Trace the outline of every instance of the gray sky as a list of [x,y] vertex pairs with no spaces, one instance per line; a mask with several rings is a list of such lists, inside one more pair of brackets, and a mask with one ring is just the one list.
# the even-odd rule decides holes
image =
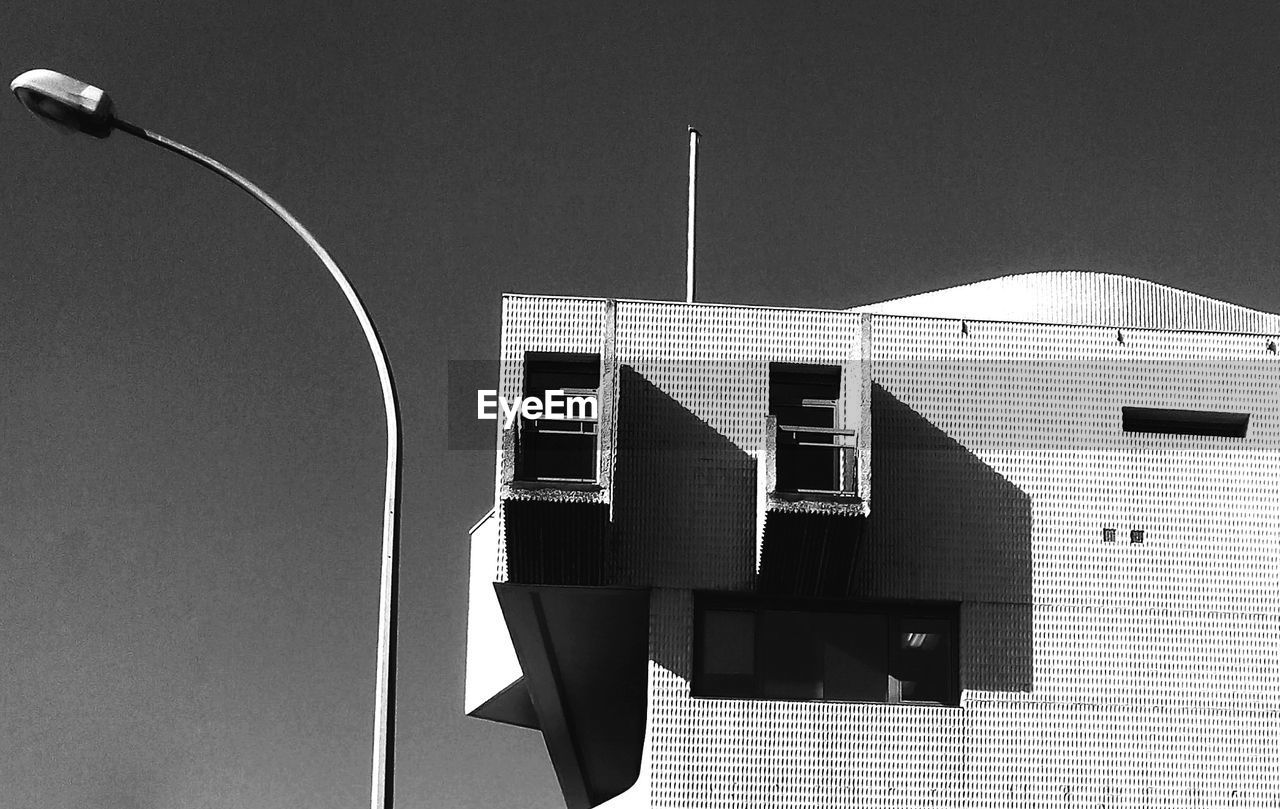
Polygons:
[[[7,79],[34,66],[61,70],[110,91],[123,117],[195,146],[254,179],[304,221],[347,271],[381,327],[400,386],[405,427],[398,806],[561,807],[540,735],[461,717],[468,528],[492,500],[492,454],[445,448],[445,362],[496,357],[501,291],[664,299],[683,297],[686,124],[702,130],[699,232],[701,300],[839,308],[1018,271],[1080,269],[1130,274],[1273,312],[1280,309],[1275,280],[1280,247],[1280,8],[1271,3],[1179,4],[726,3],[362,3],[9,0],[0,19],[0,59]],[[342,296],[300,241],[239,191],[191,164],[121,134],[105,141],[57,136],[10,100],[0,106],[0,273],[5,317],[0,318],[0,793],[11,807],[354,807],[367,801],[382,464],[382,412],[372,363]]]

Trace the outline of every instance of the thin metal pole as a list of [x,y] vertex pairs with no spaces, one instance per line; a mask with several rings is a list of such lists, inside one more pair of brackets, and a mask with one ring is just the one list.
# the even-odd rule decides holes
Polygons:
[[691,125],[688,129],[689,135],[689,166],[688,201],[687,258],[686,291],[686,302],[691,303],[695,300],[695,228],[697,147],[700,134]]
[[377,655],[377,677],[373,733],[370,809],[385,809],[394,805],[395,670],[397,631],[399,518],[400,473],[399,460],[401,444],[398,401],[386,352],[372,320],[355,290],[329,254],[300,222],[281,205],[250,181],[215,160],[171,139],[116,118],[113,125],[118,129],[188,158],[233,183],[270,210],[296,232],[321,261],[341,289],[361,326],[376,365],[384,402],[387,432],[385,494],[383,520]]

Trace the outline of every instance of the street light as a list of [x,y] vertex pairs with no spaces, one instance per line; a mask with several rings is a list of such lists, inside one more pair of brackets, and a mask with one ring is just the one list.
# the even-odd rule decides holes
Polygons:
[[393,804],[395,670],[398,573],[397,554],[399,541],[398,504],[400,485],[399,456],[400,452],[399,409],[388,359],[375,326],[349,281],[326,251],[286,209],[250,181],[220,163],[180,143],[117,118],[110,98],[103,90],[54,71],[38,69],[25,72],[12,81],[11,90],[30,111],[63,130],[104,138],[117,129],[182,155],[235,184],[273,212],[300,236],[318,257],[340,287],[361,326],[376,364],[385,406],[387,433],[387,454],[380,582],[379,625],[372,762],[371,809],[382,809]]

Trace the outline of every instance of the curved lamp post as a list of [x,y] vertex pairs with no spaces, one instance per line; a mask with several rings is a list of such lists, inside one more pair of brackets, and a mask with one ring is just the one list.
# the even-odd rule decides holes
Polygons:
[[61,129],[105,138],[117,129],[177,153],[213,171],[253,196],[295,231],[322,262],[341,289],[360,324],[376,364],[386,411],[387,448],[379,610],[379,624],[372,765],[371,809],[382,809],[393,804],[395,648],[397,607],[398,500],[400,487],[399,454],[400,448],[399,409],[390,368],[380,337],[354,288],[324,248],[285,208],[248,180],[222,164],[182,144],[115,117],[112,99],[100,89],[54,71],[39,69],[26,72],[14,79],[10,88],[29,110]]

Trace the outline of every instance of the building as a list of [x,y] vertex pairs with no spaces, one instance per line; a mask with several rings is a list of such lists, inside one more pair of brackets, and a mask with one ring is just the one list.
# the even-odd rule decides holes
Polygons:
[[495,507],[473,530],[466,711],[473,716],[541,729],[568,806],[743,807],[1280,807],[1280,592],[1277,587],[1280,421],[1280,317],[1139,280],[1095,273],[1036,273],[1002,278],[844,311],[513,296],[504,297],[500,392],[512,399],[553,389],[598,400],[595,418],[519,418],[500,432]]

